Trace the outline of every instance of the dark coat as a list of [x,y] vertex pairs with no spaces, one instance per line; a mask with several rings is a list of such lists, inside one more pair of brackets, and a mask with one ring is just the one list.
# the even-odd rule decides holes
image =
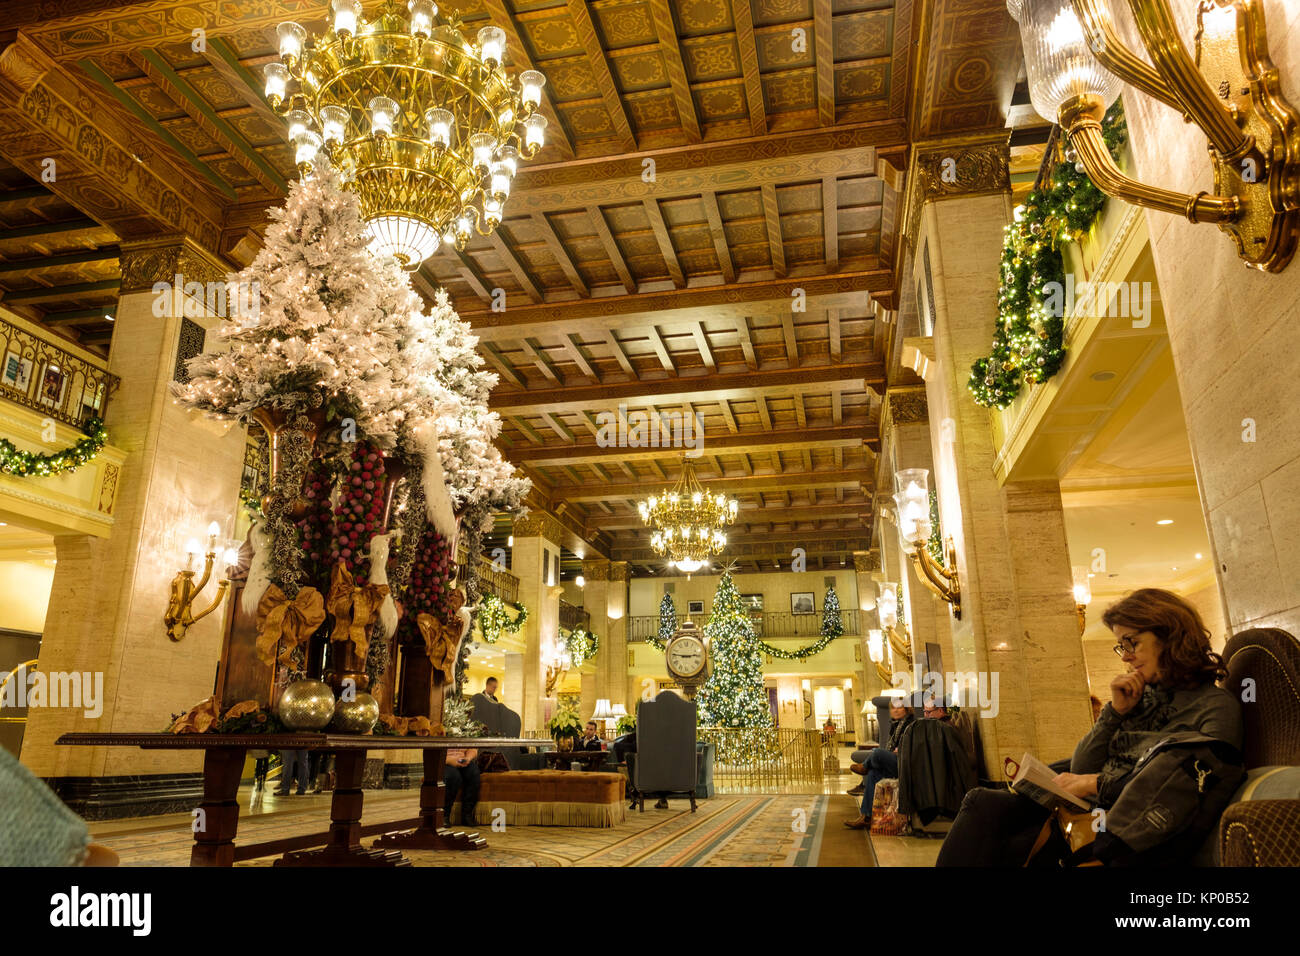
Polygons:
[[913,722],[903,737],[899,751],[899,811],[905,814],[916,813],[924,825],[941,815],[950,819],[956,817],[966,793],[977,785],[977,779],[966,753],[966,746],[961,733],[942,720],[923,719]]

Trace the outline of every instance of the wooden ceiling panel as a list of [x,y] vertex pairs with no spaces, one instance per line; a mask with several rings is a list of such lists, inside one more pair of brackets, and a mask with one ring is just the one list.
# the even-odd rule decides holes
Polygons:
[[812,23],[799,24],[800,35],[796,36],[788,25],[756,29],[755,38],[759,68],[764,73],[810,67],[815,63],[814,45],[811,40]]
[[837,63],[888,56],[892,47],[894,10],[882,9],[853,13],[846,13],[833,17],[833,49],[834,59]]
[[753,21],[756,27],[800,21],[810,21],[813,16],[813,0],[750,0],[749,6],[753,9]]
[[590,0],[588,5],[606,50],[613,51],[629,47],[642,46],[658,42],[649,3],[644,0],[632,2],[612,2],[608,0]]
[[587,51],[583,47],[575,24],[562,6],[528,13],[522,13],[516,18],[519,23],[522,36],[528,45],[532,60],[540,66],[550,59],[566,57],[585,57]]
[[741,77],[739,50],[733,34],[715,34],[706,36],[684,37],[680,40],[680,48],[688,78],[693,83],[704,83]]
[[610,54],[610,67],[622,93],[627,93],[668,88],[668,79],[664,58],[657,47],[639,47],[632,50]]

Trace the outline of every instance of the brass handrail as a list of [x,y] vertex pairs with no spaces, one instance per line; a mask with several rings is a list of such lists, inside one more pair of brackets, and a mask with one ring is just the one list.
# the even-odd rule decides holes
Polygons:
[[109,397],[121,380],[101,367],[20,326],[0,318],[0,397],[78,428],[89,417],[104,417]]

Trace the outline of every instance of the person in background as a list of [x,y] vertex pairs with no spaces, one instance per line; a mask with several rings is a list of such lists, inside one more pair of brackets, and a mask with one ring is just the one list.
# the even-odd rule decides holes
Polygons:
[[494,703],[499,703],[497,696],[498,682],[497,678],[493,677],[489,677],[485,682],[484,689],[480,692],[481,696]]
[[[889,711],[891,719],[891,727],[897,727],[898,722],[906,717],[910,723],[912,717],[911,712],[903,703],[903,698],[890,698]],[[866,772],[866,762],[877,747],[861,750],[853,751],[851,755],[851,768],[852,772],[865,776]],[[861,796],[865,793],[865,784],[860,784],[847,791],[848,795]]]
[[452,809],[459,794],[462,801],[462,826],[477,826],[475,812],[480,790],[481,780],[477,757],[479,752],[475,749],[462,749],[447,750],[444,772],[444,783],[446,791],[444,807],[444,819],[449,821]]
[[[882,779],[898,777],[898,750],[905,732],[915,720],[912,710],[904,705],[902,698],[893,698],[890,703],[891,733],[887,743],[868,752],[858,751],[854,753],[855,762],[851,766],[853,772],[864,775],[860,818],[852,821],[846,821],[844,825],[851,829],[870,829],[875,786]],[[859,763],[856,758],[862,753],[866,757]]]
[[278,796],[288,796],[295,777],[297,777],[297,795],[302,795],[306,793],[310,775],[310,770],[307,750],[284,750],[280,751],[282,765],[280,783],[275,793]]
[[598,726],[594,720],[589,720],[585,726],[584,735],[576,740],[574,744],[574,750],[595,751],[603,750],[602,742],[598,734]]

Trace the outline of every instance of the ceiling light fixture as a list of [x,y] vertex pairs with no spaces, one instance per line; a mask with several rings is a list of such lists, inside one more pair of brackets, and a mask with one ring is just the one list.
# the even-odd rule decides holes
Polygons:
[[[1197,5],[1194,59],[1180,34],[1167,0],[1126,0],[1149,62],[1126,47],[1115,27],[1108,0],[1007,0],[1008,11],[1020,26],[1032,104],[1041,117],[1061,124],[1090,179],[1105,193],[1138,205],[1184,216],[1192,223],[1213,222],[1232,238],[1240,257],[1252,268],[1279,273],[1292,259],[1300,232],[1300,123],[1281,91],[1278,72],[1269,59],[1262,0],[1208,0]],[[1124,82],[1169,106],[1206,133],[1214,171],[1213,192],[1181,193],[1138,182],[1120,171],[1102,138],[1101,121],[1108,107],[1118,97]],[[1171,165],[1181,165],[1182,156],[1162,157]]]
[[690,574],[704,567],[710,557],[721,552],[726,544],[725,530],[736,518],[738,507],[736,499],[728,499],[721,493],[714,495],[708,494],[696,476],[692,460],[683,454],[681,475],[673,488],[638,503],[638,511],[643,522],[652,529],[651,548],[657,554],[666,556],[677,569]]
[[1156,522],[1157,525],[1164,526],[1173,524],[1173,519],[1164,518],[1166,519],[1158,519]]
[[329,32],[314,38],[299,23],[285,22],[278,27],[280,61],[264,66],[266,100],[287,119],[299,173],[309,176],[323,149],[358,198],[375,255],[391,255],[412,272],[444,242],[462,250],[474,232],[489,236],[500,222],[520,158],[532,159],[542,147],[547,120],[537,112],[545,77],[532,69],[513,77],[504,71],[505,34],[498,26],[483,26],[473,44],[463,35],[458,14],[441,15],[433,0],[385,0],[373,20],[364,20],[360,0],[332,0]]

